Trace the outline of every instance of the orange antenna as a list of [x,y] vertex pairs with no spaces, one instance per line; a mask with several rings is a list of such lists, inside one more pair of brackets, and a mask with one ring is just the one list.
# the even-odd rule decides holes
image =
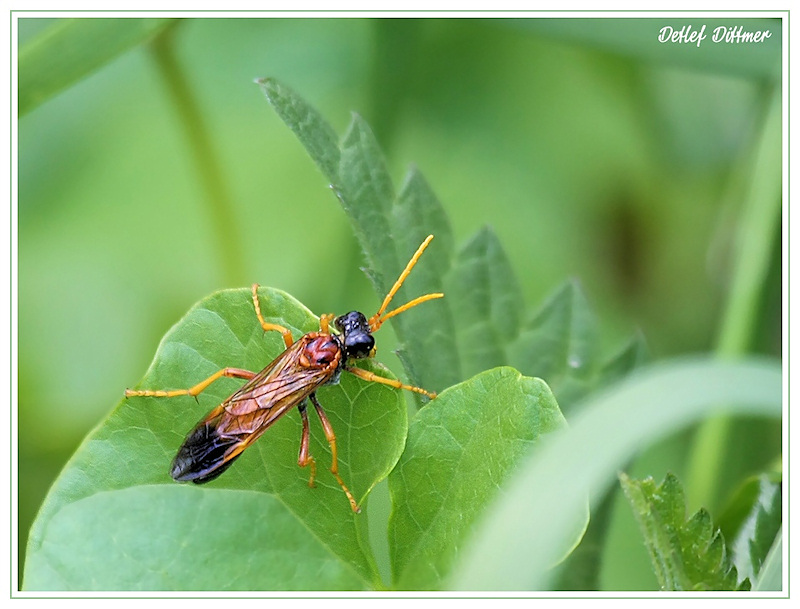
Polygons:
[[444,293],[433,293],[421,296],[383,315],[385,311],[392,299],[403,283],[434,236],[430,234],[423,242],[412,257],[399,277],[385,298],[377,313],[369,319],[370,330],[373,332],[377,331],[386,320],[426,301],[443,297]]

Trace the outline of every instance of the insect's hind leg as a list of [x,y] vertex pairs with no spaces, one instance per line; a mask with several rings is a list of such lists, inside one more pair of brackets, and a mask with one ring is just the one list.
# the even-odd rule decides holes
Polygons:
[[184,395],[197,396],[215,381],[222,377],[251,379],[257,374],[246,370],[231,367],[220,370],[203,381],[188,389],[172,390],[133,390],[127,389],[125,392],[125,397],[172,397]]
[[298,460],[298,466],[303,467],[310,465],[311,471],[308,483],[309,487],[315,487],[314,481],[316,477],[316,464],[315,459],[311,456],[309,448],[309,424],[307,412],[306,403],[304,402],[298,406],[302,421],[302,431],[301,442]]
[[265,321],[262,315],[258,295],[259,284],[253,284],[251,289],[252,293],[252,299],[257,317],[264,331],[268,331],[272,330],[280,332],[282,334],[286,347],[291,347],[294,341],[290,330],[277,324],[270,323]]
[[343,490],[347,497],[352,509],[354,513],[360,513],[360,509],[353,496],[345,484],[338,472],[338,460],[335,435],[332,427],[321,405],[317,399],[315,394],[313,393],[308,397],[313,403],[322,424],[325,435],[331,449],[332,457],[332,464],[330,470]]

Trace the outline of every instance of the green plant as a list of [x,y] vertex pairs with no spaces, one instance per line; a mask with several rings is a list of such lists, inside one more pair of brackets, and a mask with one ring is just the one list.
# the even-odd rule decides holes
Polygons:
[[[320,392],[339,435],[343,469],[359,501],[388,473],[393,508],[388,522],[392,581],[382,582],[369,539],[367,515],[353,516],[337,486],[320,475],[317,490],[304,485],[306,473],[294,465],[300,422],[291,416],[280,422],[230,472],[209,487],[189,488],[171,484],[165,464],[189,424],[227,395],[235,384],[216,382],[196,405],[190,400],[134,399],[122,402],[73,457],[46,501],[32,532],[25,578],[26,589],[384,589],[502,588],[524,589],[547,582],[549,568],[579,542],[586,521],[585,502],[590,486],[608,475],[607,466],[580,480],[565,473],[552,489],[554,472],[569,465],[569,459],[546,459],[547,450],[575,439],[563,431],[563,417],[548,385],[503,366],[509,362],[549,377],[568,405],[597,387],[623,375],[642,359],[639,339],[603,365],[591,340],[593,321],[575,284],[569,284],[526,323],[515,281],[497,240],[484,229],[455,256],[445,213],[417,171],[413,170],[396,196],[369,128],[356,116],[340,144],[326,122],[298,96],[273,80],[260,81],[268,99],[322,168],[353,223],[378,293],[383,293],[423,231],[432,231],[440,238],[402,288],[408,295],[445,289],[444,308],[421,307],[394,326],[404,347],[401,356],[412,383],[442,391],[438,398],[415,413],[407,432],[406,408],[398,392],[345,376],[340,385]],[[279,336],[262,337],[246,290],[222,291],[201,302],[164,338],[143,387],[185,387],[229,364],[257,370],[282,349]],[[524,488],[542,490],[551,507],[530,514],[557,532],[536,550],[541,559],[526,562],[522,579],[514,579],[520,567],[505,568],[495,541],[481,533],[517,520],[494,516],[498,489],[520,479],[514,471],[528,462],[551,478]],[[299,334],[315,329],[316,317],[286,294],[269,289],[265,314]],[[771,371],[751,365],[734,370],[762,395],[771,386]],[[692,385],[684,377],[703,371],[729,378],[724,364],[696,364],[678,372],[676,386]],[[571,502],[557,518],[552,512],[556,489],[569,481]],[[321,458],[326,443],[314,432],[311,451]],[[594,454],[574,454],[573,459],[603,462]],[[552,442],[531,453],[531,449],[559,430]],[[480,575],[473,578],[476,558],[481,557]],[[764,408],[775,408],[774,398],[768,398]],[[496,557],[486,569],[486,552]]]
[[[412,249],[429,231],[437,235],[433,246],[404,288],[406,294],[443,290],[448,295],[438,308],[423,307],[394,324],[408,381],[443,392],[435,403],[412,412],[409,425],[403,398],[391,390],[347,378],[321,395],[337,430],[347,479],[361,500],[370,492],[367,513],[353,518],[337,486],[324,470],[329,455],[324,439],[315,431],[311,446],[320,466],[317,490],[306,488],[307,473],[295,466],[299,427],[296,414],[284,418],[226,475],[209,488],[180,487],[170,482],[166,470],[176,447],[192,423],[235,388],[235,382],[222,381],[199,400],[133,400],[122,404],[88,437],[54,486],[34,526],[25,575],[25,589],[424,589],[517,590],[596,589],[606,526],[598,508],[618,470],[626,468],[641,447],[721,411],[724,415],[704,424],[688,479],[689,497],[716,498],[726,471],[724,454],[737,414],[780,419],[780,370],[774,362],[698,359],[644,366],[644,340],[637,334],[612,357],[605,356],[598,337],[600,327],[576,282],[566,282],[535,312],[527,311],[502,246],[490,228],[481,229],[458,250],[446,214],[420,173],[413,168],[396,192],[369,127],[356,116],[342,139],[304,100],[272,79],[259,82],[271,103],[318,164],[348,214],[377,294],[381,297]],[[282,348],[279,338],[261,335],[244,289],[216,293],[197,304],[165,338],[142,386],[185,387],[224,365],[258,369]],[[775,224],[780,104],[776,95],[745,198],[745,220],[719,351],[726,356],[746,354]],[[736,497],[719,522],[736,568],[761,590],[780,588],[780,486],[774,479]],[[195,109],[183,115],[189,133],[202,133],[191,142],[211,196],[211,217],[227,214],[213,155]],[[297,334],[317,328],[316,318],[289,295],[270,289],[270,315]],[[217,248],[232,284],[241,268],[239,254],[224,247],[235,236],[220,229]],[[161,34],[154,45],[162,72],[175,83],[167,35]],[[25,97],[24,112],[65,84],[46,77],[40,94]],[[142,29],[130,24],[141,40],[165,25],[155,22]],[[587,497],[592,507],[592,523],[578,546],[586,520]],[[84,24],[72,22],[61,32],[78,36]],[[35,69],[36,52],[26,57],[23,73]],[[179,86],[172,94],[186,102],[189,91]],[[388,475],[390,498],[380,480]],[[385,551],[379,545],[389,526]],[[623,29],[613,39],[626,41]],[[570,425],[563,430],[561,411]],[[678,543],[692,545],[691,535]]]
[[740,526],[740,535],[748,547],[735,553],[726,548],[725,539],[719,529],[714,529],[709,512],[701,508],[687,520],[684,494],[681,484],[674,475],[668,475],[658,487],[652,479],[634,480],[621,473],[621,484],[638,520],[662,590],[690,591],[695,590],[751,590],[751,583],[748,577],[741,579],[731,555],[747,561],[745,572],[757,576],[780,528],[780,489],[763,480],[759,499],[763,498],[769,505],[763,505],[758,501],[736,501],[737,506],[748,505],[753,517],[752,526]]
[[[120,557],[145,557],[152,540],[187,534],[173,522],[186,512],[185,499],[173,493],[190,492],[201,505],[209,491],[174,488],[158,463],[169,460],[169,438],[179,438],[184,409],[150,400],[123,402],[74,457],[45,504],[31,536],[26,587],[33,589],[90,586],[176,588],[301,589],[383,587],[366,537],[367,517],[348,514],[342,498],[307,490],[290,454],[299,436],[297,421],[277,426],[260,445],[261,459],[247,459],[238,479],[226,476],[220,484],[227,489],[257,491],[263,502],[284,504],[266,511],[285,511],[305,524],[291,536],[281,527],[280,549],[272,539],[246,537],[253,525],[245,518],[233,519],[211,547],[200,523],[181,571],[167,570],[158,554],[135,567],[109,560],[108,540],[99,535],[94,555],[84,554],[92,568],[50,568],[67,564],[59,550],[52,556],[48,539],[58,539],[62,550],[84,544],[87,535],[75,522],[97,523],[101,514],[114,512],[113,526],[120,526],[120,513],[105,501],[123,501],[128,508],[124,530],[137,532],[151,515],[143,507],[158,501],[163,522],[150,520],[147,537],[137,533],[126,539],[117,536]],[[412,425],[410,441],[392,478],[391,493],[397,498],[391,523],[397,584],[401,586],[435,588],[441,584],[431,575],[418,572],[436,553],[439,567],[446,572],[457,557],[453,552],[531,443],[562,425],[563,418],[548,386],[508,368],[497,368],[450,387],[436,399],[437,409],[422,409]],[[263,343],[246,290],[221,292],[200,303],[165,337],[143,387],[185,386],[209,369],[233,364],[256,370],[276,355],[281,343],[271,336]],[[363,391],[356,380],[346,377],[340,386],[320,393],[341,428],[339,443],[347,476],[360,500],[398,461],[406,437],[405,405],[396,393],[378,385]],[[503,289],[492,289],[487,282],[500,279],[513,286],[513,278],[491,233],[484,231],[465,250],[466,271],[457,271],[449,298],[474,294],[490,313],[499,306],[518,306]],[[246,565],[265,543],[280,552],[296,553],[303,546],[313,562],[315,540],[323,539],[319,561],[328,565],[325,578],[302,573],[294,581],[281,569],[268,576],[259,570],[249,576]],[[402,235],[430,226],[447,246],[450,235],[443,220],[420,224],[415,210],[438,211],[419,181],[409,180],[396,216],[409,222]],[[292,298],[272,290],[265,314],[299,333],[311,331],[319,322]],[[240,573],[231,583],[228,569],[213,575],[201,567],[231,536],[237,559],[229,559],[229,569]],[[313,137],[329,135],[320,119],[292,93],[285,94],[280,107],[303,110],[295,124],[310,124]],[[385,175],[374,145],[344,152],[357,168],[373,163],[368,176]],[[441,320],[417,314],[409,334],[419,343],[441,334]],[[443,273],[425,272],[421,263],[402,290],[425,290],[441,284]],[[249,503],[248,495],[210,490],[216,501],[211,509],[215,515],[227,496],[233,497],[229,510],[236,514],[240,500]],[[342,200],[348,179],[357,184],[353,169],[346,165],[332,180]],[[202,395],[216,404],[230,392],[231,384],[221,381]],[[567,358],[570,324],[560,319],[552,326],[563,332],[561,354]],[[466,352],[470,366],[481,368],[480,359],[498,356]],[[446,382],[428,374],[417,383],[439,388]],[[434,245],[426,256],[434,267],[443,265]],[[388,248],[375,247],[388,269],[397,261],[387,258]],[[282,473],[267,473],[267,485],[262,470],[268,461]],[[129,430],[146,429],[147,446]],[[388,214],[364,214],[366,218],[388,221]],[[439,341],[442,358],[448,359],[447,341]],[[315,433],[314,453],[325,452]],[[467,312],[488,327],[492,320]],[[195,419],[206,406],[196,405],[191,411]],[[436,463],[436,480],[425,464]],[[541,332],[534,331],[528,340],[541,340]],[[504,309],[493,320],[500,328]],[[362,141],[370,132],[361,122]],[[368,225],[363,235],[379,234]],[[427,353],[427,361],[436,362],[436,353]],[[317,508],[308,509],[308,492]],[[337,152],[329,148],[321,154],[333,157]],[[453,497],[449,489],[454,486],[462,493]],[[199,515],[208,508],[188,508]],[[112,444],[112,458],[104,457]]]

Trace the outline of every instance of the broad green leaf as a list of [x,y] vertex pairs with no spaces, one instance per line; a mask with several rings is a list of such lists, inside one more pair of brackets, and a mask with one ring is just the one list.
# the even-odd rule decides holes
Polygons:
[[488,504],[493,500],[520,459],[545,435],[564,426],[565,422],[549,387],[542,380],[524,377],[511,368],[498,368],[478,375],[443,392],[436,400],[420,410],[411,424],[405,451],[389,479],[394,508],[389,525],[394,585],[401,589],[438,589],[449,574],[461,548]]
[[22,116],[48,99],[109,62],[125,51],[147,40],[175,21],[171,19],[103,18],[82,18],[78,19],[65,19],[52,26],[23,47],[19,55],[19,70],[18,115]]
[[721,404],[727,413],[780,418],[782,401],[781,366],[779,362],[760,360],[725,362],[714,359],[695,358],[643,367],[626,379],[594,395],[578,406],[567,430],[550,435],[530,457],[526,457],[490,510],[468,545],[462,549],[460,564],[454,569],[448,587],[464,590],[542,590],[551,588],[552,566],[561,557],[565,541],[572,535],[588,490],[593,507],[620,470],[641,448],[721,410]]
[[741,577],[748,577],[752,579],[758,574],[767,555],[781,527],[782,509],[780,475],[763,474],[747,479],[734,495],[717,521],[729,544],[735,564]]
[[156,483],[96,493],[65,505],[48,521],[46,537],[26,576],[25,590],[123,590],[127,591],[184,590],[189,583],[192,590],[269,590],[357,589],[364,586],[363,578],[331,550],[324,541],[310,534],[302,520],[275,496],[266,493],[235,490],[204,489]]
[[710,514],[703,508],[687,519],[685,499],[682,486],[676,477],[670,473],[658,487],[652,479],[634,480],[621,472],[620,483],[638,521],[658,580],[663,590],[676,591],[715,590],[720,591],[750,590],[750,581],[746,579],[739,583],[737,568],[733,565],[720,530],[714,527]]
[[[297,466],[301,421],[293,410],[277,422],[220,478],[201,486],[174,484],[168,473],[173,456],[193,425],[239,386],[241,381],[221,378],[195,399],[184,396],[172,398],[128,398],[84,441],[51,490],[31,531],[24,580],[25,590],[223,589],[254,590],[318,589],[359,589],[380,586],[368,543],[366,513],[353,514],[343,492],[328,470],[331,452],[315,416],[311,413],[311,451],[317,461],[316,489],[307,487],[309,472]],[[263,332],[255,316],[249,289],[219,291],[196,305],[164,338],[140,388],[188,388],[227,365],[257,371],[285,348],[278,332]],[[318,396],[337,435],[340,474],[362,505],[370,489],[390,472],[403,448],[407,427],[406,406],[398,391],[377,383],[368,383],[344,373],[339,385],[320,388]],[[281,291],[261,288],[261,306],[266,319],[290,328],[295,337],[318,328],[318,319],[294,299]],[[148,574],[137,580],[125,565],[138,562],[133,572]],[[371,366],[376,373],[385,374],[378,365]]]

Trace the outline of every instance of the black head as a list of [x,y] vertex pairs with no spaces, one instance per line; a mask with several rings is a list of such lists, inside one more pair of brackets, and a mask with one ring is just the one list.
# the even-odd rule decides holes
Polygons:
[[334,325],[340,331],[341,335],[340,339],[343,345],[345,359],[361,359],[372,356],[375,342],[371,332],[369,324],[365,316],[361,312],[353,311],[334,319]]

